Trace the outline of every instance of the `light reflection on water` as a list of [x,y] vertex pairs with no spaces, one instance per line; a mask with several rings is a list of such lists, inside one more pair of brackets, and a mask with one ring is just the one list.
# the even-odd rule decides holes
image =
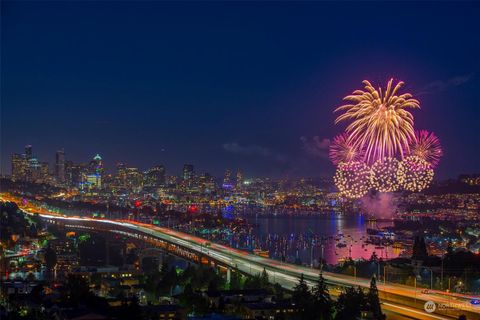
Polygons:
[[[354,259],[364,258],[369,259],[374,251],[382,259],[390,259],[398,256],[402,251],[389,246],[378,248],[372,244],[365,244],[364,240],[368,239],[367,228],[375,229],[393,225],[391,222],[380,222],[368,221],[364,215],[338,215],[333,213],[315,216],[301,217],[248,217],[247,221],[258,225],[253,231],[253,235],[262,238],[262,248],[270,250],[270,256],[280,258],[282,249],[278,250],[278,241],[265,241],[269,236],[271,240],[277,234],[277,238],[287,237],[289,244],[286,255],[290,257],[299,257],[303,263],[310,263],[311,256],[318,262],[321,256],[321,242],[324,246],[323,256],[327,263],[334,264],[340,260],[350,257]],[[337,243],[344,243],[346,247],[338,247]],[[312,255],[311,247],[312,237],[314,242]]]

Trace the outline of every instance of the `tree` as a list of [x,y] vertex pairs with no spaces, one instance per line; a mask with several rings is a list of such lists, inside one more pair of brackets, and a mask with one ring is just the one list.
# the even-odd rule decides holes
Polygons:
[[333,306],[331,298],[322,273],[320,273],[318,280],[313,290],[313,305],[316,316],[317,319],[324,320],[329,320],[332,318]]
[[269,280],[268,273],[267,273],[265,268],[264,268],[260,277],[260,282],[261,288],[265,289],[269,287]]
[[341,293],[336,303],[337,307],[337,313],[334,320],[347,320],[356,319],[360,317],[361,313],[365,306],[365,296],[361,288],[356,289],[351,287],[345,289],[345,291]]
[[304,319],[313,319],[315,315],[311,311],[313,303],[312,295],[302,273],[298,283],[293,289],[292,297],[292,301],[297,309],[299,318]]
[[218,291],[219,289],[219,283],[217,278],[212,278],[214,279],[211,279],[208,285],[208,291]]
[[235,269],[231,271],[231,275],[229,287],[232,291],[233,290],[241,289],[242,285],[241,284],[241,276],[240,272],[236,269]]
[[247,278],[244,285],[244,289],[260,289],[262,288],[261,283],[261,279],[260,274],[258,274]]
[[416,236],[414,240],[412,256],[412,259],[417,260],[424,260],[428,255],[424,237],[420,236]]
[[382,312],[379,298],[378,293],[378,289],[376,285],[376,278],[372,277],[369,290],[367,296],[367,304],[370,311],[372,312],[374,319],[380,320],[384,320],[385,316]]

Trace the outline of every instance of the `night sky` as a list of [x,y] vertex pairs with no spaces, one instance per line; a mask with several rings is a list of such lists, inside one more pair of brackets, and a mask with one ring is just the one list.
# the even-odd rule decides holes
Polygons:
[[342,97],[361,87],[361,80],[369,79],[376,85],[383,85],[391,77],[406,81],[405,90],[415,94],[423,109],[414,112],[416,128],[433,130],[442,141],[445,154],[437,171],[440,178],[455,177],[460,173],[480,172],[480,3],[255,3],[67,2],[2,2],[1,75],[1,166],[4,173],[10,173],[10,155],[15,152],[22,153],[25,144],[31,144],[40,160],[53,162],[55,150],[64,147],[67,159],[85,163],[97,153],[101,154],[110,170],[118,160],[143,169],[156,164],[164,164],[170,174],[178,174],[184,163],[193,163],[198,171],[221,175],[225,168],[242,169],[246,176],[292,177],[329,175],[335,170],[326,157],[327,140],[342,131],[344,127],[334,125],[333,109],[341,103]]

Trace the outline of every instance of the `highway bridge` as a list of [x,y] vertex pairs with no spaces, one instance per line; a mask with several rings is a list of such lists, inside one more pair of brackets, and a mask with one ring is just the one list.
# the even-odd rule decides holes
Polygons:
[[[222,266],[228,270],[227,275],[233,268],[245,274],[256,275],[265,269],[271,281],[278,283],[287,289],[291,289],[298,283],[299,277],[303,274],[309,285],[313,286],[318,277],[319,270],[285,263],[232,248],[197,237],[170,229],[132,221],[100,219],[81,217],[62,216],[57,213],[36,212],[22,208],[27,214],[39,214],[46,222],[60,225],[67,228],[116,233],[150,243],[182,257],[185,257],[197,262],[212,263]],[[457,319],[459,315],[464,314],[470,319],[480,319],[480,306],[471,304],[472,299],[479,299],[480,297],[432,290],[425,294],[419,289],[408,286],[391,283],[377,282],[383,309],[390,315],[397,315],[391,318],[406,319]],[[335,273],[323,272],[324,278],[331,287],[331,292],[335,294],[345,287],[369,287],[370,279],[360,278]],[[428,313],[423,309],[426,301],[433,301],[436,305],[436,311]]]

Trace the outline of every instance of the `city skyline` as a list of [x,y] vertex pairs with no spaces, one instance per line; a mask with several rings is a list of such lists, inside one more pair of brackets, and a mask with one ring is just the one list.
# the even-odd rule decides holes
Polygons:
[[[65,178],[66,164],[88,166],[89,161],[101,159],[103,163],[104,160],[98,152],[89,158],[80,160],[79,162],[75,162],[68,158],[64,148],[59,149],[55,153],[53,161],[43,161],[46,159],[39,158],[35,152],[34,146],[29,144],[24,146],[24,152],[16,152],[10,155],[10,170],[9,175],[12,176],[14,171],[13,167],[16,160],[21,158],[25,160],[34,160],[34,164],[42,164],[46,165],[48,174],[57,179],[57,182],[64,182]],[[101,165],[106,174],[114,174],[118,172],[119,167],[125,167],[138,169],[145,173],[149,170],[160,166],[165,169],[165,166],[159,162],[153,166],[147,167],[139,167],[134,164],[136,163],[126,163],[118,160],[113,167],[108,167]],[[206,174],[210,174],[203,170],[197,170],[194,164],[185,163],[181,165],[181,170],[170,174],[176,176],[180,177],[185,180],[190,179],[185,177],[186,168],[188,168],[190,178],[199,173]],[[224,168],[224,174],[231,174],[231,168]],[[236,173],[237,175],[242,172],[241,168],[237,168]],[[217,179],[224,179],[224,176],[218,176]]]
[[[478,171],[479,144],[478,129],[479,42],[470,36],[479,25],[475,18],[479,6],[473,3],[411,4],[395,4],[397,12],[410,12],[412,22],[400,27],[389,21],[390,6],[363,4],[286,4],[279,5],[238,3],[227,6],[223,4],[191,5],[144,2],[139,4],[45,3],[3,2],[2,65],[2,173],[9,173],[9,156],[27,143],[36,146],[39,158],[51,160],[51,154],[63,147],[72,161],[80,162],[93,152],[103,154],[108,168],[120,160],[144,168],[160,163],[179,173],[184,163],[193,163],[204,171],[220,176],[224,169],[241,167],[252,175],[276,177],[331,176],[335,169],[328,160],[326,147],[336,134],[333,110],[340,105],[342,97],[358,87],[362,80],[369,79],[374,83],[385,83],[390,77],[407,82],[406,89],[420,100],[422,111],[413,113],[419,129],[428,128],[436,132],[444,147],[445,154],[435,176],[441,179]],[[375,30],[375,35],[365,42],[365,33],[354,30],[360,16],[367,30]],[[36,52],[34,60],[25,56],[27,52]],[[341,13],[345,16],[339,20],[331,18]],[[392,26],[378,29],[377,25]]]

